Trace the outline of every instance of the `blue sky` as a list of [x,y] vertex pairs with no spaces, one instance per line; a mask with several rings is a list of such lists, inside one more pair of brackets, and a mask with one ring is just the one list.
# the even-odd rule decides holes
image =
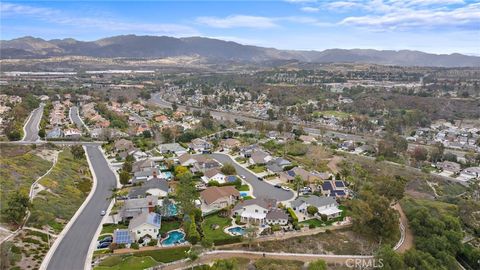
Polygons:
[[72,37],[81,40],[93,40],[105,37],[122,34],[183,36],[202,36],[229,40],[247,44],[285,49],[320,50],[331,48],[365,48],[398,50],[403,49],[410,49],[436,53],[451,53],[456,52],[480,55],[480,0],[331,0],[241,1],[67,1],[15,1],[4,0],[0,3],[1,39],[10,39],[28,35],[48,39]]

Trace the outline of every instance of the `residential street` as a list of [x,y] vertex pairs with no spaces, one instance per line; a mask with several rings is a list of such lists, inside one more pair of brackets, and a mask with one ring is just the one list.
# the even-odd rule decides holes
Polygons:
[[91,199],[70,228],[66,233],[52,256],[48,264],[47,269],[56,270],[60,269],[79,270],[84,269],[89,250],[90,245],[103,217],[100,214],[102,210],[106,210],[110,203],[109,197],[111,196],[111,190],[116,187],[117,182],[114,174],[110,169],[99,147],[95,146],[86,146],[86,151],[94,170],[97,180],[97,186]]
[[233,160],[228,155],[219,153],[214,153],[209,155],[216,160],[223,164],[230,163],[234,165],[237,171],[237,175],[244,175],[245,179],[253,188],[253,195],[256,197],[260,197],[273,198],[279,201],[284,201],[292,199],[295,194],[291,191],[287,191],[280,188],[276,188],[272,185],[264,181],[258,180],[256,175],[251,172],[243,167],[239,165]]
[[70,118],[76,125],[80,130],[84,127],[86,127],[83,122],[79,116],[78,112],[78,108],[76,106],[72,106],[74,107],[71,107],[69,112],[70,116]]
[[39,128],[39,126],[43,113],[44,104],[42,102],[39,107],[31,112],[30,117],[26,123],[24,127],[25,132],[24,136],[23,141],[37,141],[39,138],[38,134]]

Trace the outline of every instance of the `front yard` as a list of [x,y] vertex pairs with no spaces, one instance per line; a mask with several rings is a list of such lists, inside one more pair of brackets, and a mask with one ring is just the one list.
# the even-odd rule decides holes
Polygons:
[[249,169],[255,173],[261,173],[266,171],[266,166],[264,165],[251,165],[247,168]]

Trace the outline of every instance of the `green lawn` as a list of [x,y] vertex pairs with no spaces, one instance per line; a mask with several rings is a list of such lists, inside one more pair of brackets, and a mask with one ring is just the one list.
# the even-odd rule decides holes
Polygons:
[[249,169],[255,173],[261,173],[266,171],[266,167],[263,165],[252,165],[248,167]]
[[[211,240],[211,241],[227,239],[232,237],[231,235],[227,234],[223,231],[224,228],[230,226],[232,221],[230,218],[222,217],[219,216],[215,214],[209,216],[206,216],[202,224],[202,228],[204,233],[205,238]],[[220,226],[216,229],[212,229],[212,225],[216,225],[215,224]]]
[[141,257],[129,256],[123,259],[122,256],[112,256],[105,260],[100,263],[100,266],[93,268],[96,270],[140,270],[152,267],[158,264],[153,258],[149,257]]
[[237,190],[242,191],[249,191],[250,189],[248,185],[241,185],[239,189]]
[[101,234],[111,234],[117,229],[124,229],[128,228],[128,226],[121,224],[104,224],[102,228]]
[[151,267],[159,264],[160,263],[167,263],[175,261],[186,258],[189,247],[180,247],[178,248],[164,249],[147,251],[137,252],[130,255],[114,255],[109,257],[101,262],[94,270],[139,270]]
[[28,225],[40,228],[45,225],[50,225],[57,233],[61,231],[64,225],[73,216],[88,194],[91,188],[92,182],[89,167],[85,158],[81,159],[75,159],[69,149],[67,148],[59,154],[57,163],[50,173],[40,180],[40,184],[49,190],[40,191],[39,195],[33,201],[33,206]]
[[134,253],[133,255],[137,257],[152,257],[155,261],[164,263],[168,263],[174,261],[175,261],[186,258],[187,256],[187,252],[189,249],[189,247],[181,247],[177,248],[163,249],[157,250],[145,251]]
[[181,226],[181,222],[179,221],[174,220],[172,221],[162,221],[161,224],[160,233],[162,234],[167,232],[173,230],[179,229]]

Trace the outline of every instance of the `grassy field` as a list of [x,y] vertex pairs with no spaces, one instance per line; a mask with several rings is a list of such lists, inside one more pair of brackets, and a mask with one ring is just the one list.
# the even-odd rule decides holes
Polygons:
[[[312,235],[296,237],[287,239],[260,242],[254,245],[249,248],[248,244],[244,244],[239,248],[246,250],[269,252],[309,253],[312,254],[336,254],[341,255],[354,254],[371,253],[379,247],[370,240],[360,236],[349,229],[341,229]],[[225,249],[239,249],[238,245],[233,247],[228,247]]]
[[138,252],[133,254],[125,255],[114,255],[109,257],[101,262],[98,266],[93,269],[97,270],[139,270],[151,267],[156,265],[160,263],[167,263],[185,258],[187,257],[187,251],[190,249],[187,247],[181,247],[179,248],[164,249],[158,250],[146,251]]
[[404,197],[400,202],[403,209],[406,214],[416,210],[419,207],[426,207],[432,214],[436,214],[438,216],[445,214],[448,214],[454,216],[458,216],[458,206],[452,204],[434,200],[422,199],[414,199],[410,197]]
[[266,167],[263,165],[252,165],[248,167],[249,169],[255,173],[261,173],[266,171]]
[[92,181],[88,165],[86,159],[75,159],[69,149],[65,149],[59,155],[57,163],[50,173],[40,180],[40,184],[44,186],[46,190],[41,191],[33,201],[33,206],[28,225],[40,228],[45,225],[52,227],[56,232],[60,232],[63,228],[64,224],[73,216],[88,194],[91,188]]
[[302,261],[288,260],[282,260],[264,259],[260,259],[254,262],[254,264],[256,269],[259,270],[274,270],[278,269],[287,270],[291,270],[302,269],[302,268],[304,264]]
[[[215,214],[209,216],[206,216],[202,224],[202,228],[205,238],[206,238],[212,241],[221,240],[229,238],[232,238],[232,236],[228,234],[227,234],[222,230],[226,227],[230,226],[232,222],[230,218],[221,217]],[[216,225],[220,226],[216,229],[211,228],[215,225]]]
[[46,173],[52,164],[51,162],[46,160],[35,154],[41,149],[33,149],[29,146],[4,145],[0,145],[0,201],[0,205],[4,205],[8,198],[8,194],[13,191],[28,194],[32,183],[39,177]]
[[38,269],[44,257],[49,249],[48,240],[53,241],[45,234],[40,232],[28,230],[23,230],[15,237],[10,241],[5,242],[1,244],[2,255],[0,260],[5,260],[0,263],[1,269]]
[[99,266],[94,268],[96,270],[140,270],[154,266],[158,264],[153,258],[149,257],[121,256],[111,256],[105,260],[100,263]]

